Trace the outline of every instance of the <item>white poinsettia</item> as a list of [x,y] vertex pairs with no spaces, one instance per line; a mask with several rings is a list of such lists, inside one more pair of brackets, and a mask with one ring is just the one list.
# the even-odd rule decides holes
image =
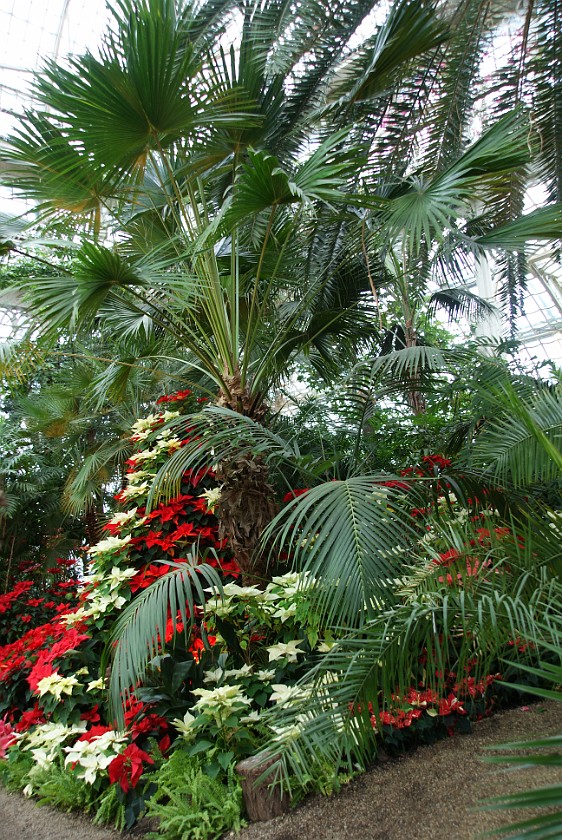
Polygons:
[[39,680],[37,686],[37,690],[40,697],[46,694],[50,694],[60,701],[63,694],[71,695],[74,687],[80,684],[74,675],[66,677],[62,676],[57,672],[54,673]]
[[84,732],[87,726],[86,721],[81,721],[78,725],[69,726],[59,723],[47,723],[38,725],[33,729],[21,735],[21,748],[30,752],[36,765],[43,769],[49,769],[56,758],[60,745],[71,737],[75,737]]
[[281,642],[267,648],[265,649],[267,650],[270,662],[282,659],[285,659],[289,662],[296,662],[299,654],[305,654],[298,646],[303,643],[303,640],[292,640],[285,643]]
[[67,626],[71,626],[78,623],[82,622],[87,616],[87,612],[84,607],[80,607],[73,612],[60,617],[59,621]]
[[214,669],[204,672],[204,681],[208,683],[217,683],[221,681],[224,676],[225,672],[220,666]]
[[34,730],[29,730],[22,735],[23,749],[29,750],[35,747],[42,746],[58,745],[68,739],[70,736],[82,734],[87,729],[87,722],[81,720],[79,724],[70,726],[60,723],[49,722],[35,726]]
[[253,670],[252,666],[248,664],[244,664],[241,668],[237,669],[230,669],[225,671],[225,678],[232,678],[234,679],[243,678],[252,674]]
[[121,569],[115,565],[110,572],[106,575],[105,579],[110,585],[110,590],[114,590],[122,584],[137,574],[137,569]]
[[110,730],[88,741],[77,741],[73,746],[63,748],[67,755],[65,759],[65,765],[72,764],[77,776],[89,784],[94,784],[101,770],[106,770],[109,765],[121,751],[127,738],[125,733]]
[[204,498],[207,504],[207,511],[214,514],[215,507],[220,503],[221,493],[221,487],[212,488],[200,494],[198,498]]
[[160,421],[160,415],[154,414],[150,414],[145,417],[138,419],[131,427],[132,432],[136,435],[142,432],[146,431],[150,431],[156,422]]
[[223,590],[225,597],[232,597],[247,598],[252,597],[258,599],[263,598],[264,592],[256,586],[240,586],[232,582],[227,584],[223,588]]
[[223,714],[243,705],[251,705],[252,700],[243,694],[241,687],[237,685],[224,685],[211,690],[201,689],[194,689],[192,693],[200,698],[194,705],[194,709],[211,713],[215,716]]
[[261,719],[260,712],[257,710],[252,710],[249,714],[240,718],[241,723],[250,723],[250,724],[259,722]]
[[121,550],[124,547],[130,542],[132,536],[128,535],[122,538],[120,537],[111,536],[99,542],[88,549],[89,554],[94,555],[106,552]]
[[161,419],[165,422],[167,422],[170,420],[180,416],[180,412],[178,411],[173,411],[167,410],[160,414]]
[[257,672],[256,675],[259,680],[263,682],[270,682],[275,677],[276,671],[273,669],[262,669]]
[[113,517],[109,520],[108,524],[115,525],[121,525],[126,524],[134,519],[137,513],[138,507],[134,507],[127,511],[123,512],[119,512],[115,513]]
[[[222,599],[219,595],[208,599],[205,605],[206,612],[214,614],[219,617],[223,617],[232,612],[235,608],[232,598]],[[217,590],[208,588],[206,591],[210,591],[214,592]]]
[[145,470],[138,470],[128,475],[128,484],[137,486],[146,478],[151,478],[155,477],[156,473]]
[[129,486],[122,490],[120,496],[121,500],[124,500],[144,495],[148,490],[149,485],[147,481],[143,481],[143,482],[137,485],[133,484],[129,484]]
[[174,719],[172,722],[175,727],[182,736],[187,740],[191,740],[195,735],[193,727],[197,719],[191,712],[187,711],[182,719]]
[[100,677],[99,679],[93,680],[89,682],[86,691],[88,692],[100,690],[105,690],[105,683],[104,679]]
[[301,572],[289,572],[285,574],[280,576],[272,576],[272,584],[285,588],[290,586],[294,586],[301,582],[302,576]]
[[156,458],[158,453],[155,450],[149,449],[132,454],[129,460],[130,461],[136,464],[143,461],[147,461],[152,460]]
[[119,610],[127,603],[127,599],[119,595],[117,590],[106,592],[101,592],[97,589],[92,592],[88,593],[87,597],[89,604],[85,611],[85,615],[95,619],[109,610]]
[[156,449],[160,452],[164,451],[168,453],[168,454],[173,452],[181,447],[181,442],[179,438],[175,437],[171,437],[166,439],[158,441],[156,444]]
[[294,602],[287,607],[278,607],[272,614],[273,618],[278,618],[281,620],[282,624],[290,618],[295,616],[297,608],[296,602]]
[[272,684],[273,691],[269,699],[273,702],[280,706],[288,705],[293,701],[301,698],[305,696],[303,690],[294,685],[276,684]]

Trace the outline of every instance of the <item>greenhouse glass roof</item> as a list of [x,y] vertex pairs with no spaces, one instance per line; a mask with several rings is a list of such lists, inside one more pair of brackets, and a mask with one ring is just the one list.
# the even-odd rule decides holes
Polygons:
[[[94,52],[109,18],[105,0],[0,0],[0,138],[14,129],[18,115],[27,106],[32,104],[29,83],[45,59],[82,51],[87,48]],[[541,361],[550,359],[562,366],[562,269],[552,258],[541,250],[530,259],[528,285],[525,297],[524,310],[518,321],[518,338],[523,344],[522,359]],[[509,31],[507,31],[494,56],[488,57],[490,68],[509,55]],[[0,208],[11,215],[18,212],[20,204],[4,190],[0,195]],[[477,332],[490,332],[489,328]]]

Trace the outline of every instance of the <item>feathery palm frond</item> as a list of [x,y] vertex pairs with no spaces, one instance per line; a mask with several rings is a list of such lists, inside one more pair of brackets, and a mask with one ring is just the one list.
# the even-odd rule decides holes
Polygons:
[[286,551],[296,567],[318,580],[312,595],[317,607],[329,623],[337,622],[350,627],[362,624],[371,618],[386,604],[393,602],[395,582],[409,549],[418,534],[409,510],[415,499],[415,493],[408,493],[408,501],[392,491],[388,484],[406,486],[393,476],[376,474],[369,476],[352,476],[344,480],[328,482],[313,488],[289,503],[268,526],[263,536],[263,543],[271,545],[272,552]]
[[[337,765],[355,760],[368,763],[375,751],[375,736],[367,707],[370,702],[375,710],[390,706],[392,696],[408,689],[419,668],[418,659],[420,650],[432,651],[427,674],[449,667],[453,670],[476,654],[483,671],[502,654],[513,634],[526,633],[529,639],[539,641],[542,636],[536,625],[548,614],[556,617],[562,605],[562,590],[555,583],[543,581],[539,586],[535,577],[530,583],[538,588],[529,594],[529,575],[524,574],[509,591],[502,592],[493,587],[485,588],[475,596],[465,592],[448,595],[435,593],[429,600],[396,608],[383,614],[365,627],[362,632],[347,636],[300,683],[305,699],[284,710],[275,710],[273,716],[274,726],[295,732],[293,738],[279,744],[280,762],[277,772],[290,772],[300,779],[303,769],[327,759]],[[461,647],[459,658],[451,661],[443,648],[443,639],[451,635]]]
[[481,470],[496,481],[509,482],[519,487],[525,487],[537,482],[558,478],[562,472],[562,401],[558,390],[542,389],[533,394],[524,395],[512,385],[506,381],[493,394],[497,414],[486,421],[472,448],[467,453],[473,467]]
[[214,568],[204,563],[198,563],[198,558],[194,555],[181,564],[170,561],[171,570],[138,595],[119,617],[110,634],[100,667],[102,674],[111,660],[110,699],[111,709],[118,722],[123,726],[123,706],[137,683],[141,680],[150,661],[164,649],[167,632],[170,621],[172,630],[177,631],[180,621],[187,636],[194,624],[195,604],[205,605],[204,583],[220,595],[222,588],[220,577]]

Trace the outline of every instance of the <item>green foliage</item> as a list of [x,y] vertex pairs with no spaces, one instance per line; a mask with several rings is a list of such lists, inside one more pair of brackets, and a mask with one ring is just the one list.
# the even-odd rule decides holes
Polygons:
[[375,710],[392,708],[393,698],[411,686],[426,685],[441,694],[447,690],[448,673],[465,674],[471,662],[475,663],[473,674],[477,681],[489,674],[508,653],[511,661],[533,660],[532,648],[512,644],[519,636],[536,646],[552,639],[562,607],[562,589],[559,578],[552,576],[552,567],[560,561],[560,539],[547,520],[512,521],[510,527],[494,528],[494,516],[486,520],[484,530],[471,522],[467,515],[455,522],[446,509],[434,517],[426,538],[420,544],[417,563],[410,555],[410,568],[403,567],[401,582],[396,581],[396,603],[381,610],[362,627],[337,639],[336,645],[298,684],[303,694],[289,706],[273,708],[269,716],[280,735],[277,740],[280,758],[270,771],[287,786],[304,784],[318,762],[348,767],[359,760],[365,767],[376,748],[376,735],[367,709],[370,702]]
[[508,382],[500,383],[489,392],[490,414],[474,444],[467,453],[471,463],[495,481],[510,482],[516,487],[528,487],[559,479],[562,474],[562,454],[560,443],[562,432],[562,388],[558,386],[549,388],[529,381],[522,386]]
[[113,825],[117,831],[124,831],[126,820],[126,807],[117,785],[110,785],[99,797],[96,802],[97,809],[93,818],[93,823],[101,825]]
[[11,750],[8,754],[7,760],[0,761],[0,778],[2,782],[8,790],[21,791],[27,783],[28,779],[28,775],[34,766],[33,757],[28,753]]
[[95,806],[98,794],[96,789],[91,785],[80,779],[68,769],[53,762],[49,768],[32,774],[33,794],[37,797],[39,805],[50,805],[65,811],[81,811],[90,812]]
[[153,839],[178,840],[188,837],[198,840],[217,840],[228,829],[239,830],[244,824],[241,814],[242,804],[242,793],[233,766],[227,768],[221,779],[212,779],[202,770],[200,759],[188,755],[185,750],[177,749],[153,777],[158,789],[147,803],[147,816],[160,818],[159,833],[147,835]]
[[[509,836],[510,840],[554,840],[562,832],[562,784],[556,784],[512,794],[506,794],[484,800],[482,804],[488,810],[523,809],[532,809],[538,813],[498,828],[492,834],[496,836]],[[562,768],[562,734],[521,742],[500,744],[487,748],[499,754],[485,757],[486,762],[508,765],[514,769],[536,766],[548,767],[553,769]],[[528,672],[543,683],[552,685],[552,689],[530,688],[532,694],[562,703],[562,672],[560,638],[561,627],[558,623],[557,644],[541,643],[541,655],[546,657],[535,667],[521,666],[524,677]],[[552,661],[545,660],[547,655]]]
[[110,633],[102,668],[112,656],[111,695],[114,701],[113,711],[119,721],[123,719],[123,700],[144,673],[149,663],[161,649],[161,639],[166,636],[166,628],[169,614],[173,616],[174,628],[178,622],[177,615],[181,616],[182,625],[187,629],[192,627],[195,611],[193,603],[204,604],[205,598],[202,584],[207,584],[220,592],[222,588],[221,579],[215,569],[204,563],[199,563],[194,555],[181,564],[170,562],[171,571],[146,589],[121,613]]

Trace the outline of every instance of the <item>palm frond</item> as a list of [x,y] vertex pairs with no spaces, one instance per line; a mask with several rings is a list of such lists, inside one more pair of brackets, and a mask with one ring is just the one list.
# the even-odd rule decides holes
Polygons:
[[115,475],[116,467],[131,451],[131,443],[126,439],[119,439],[109,442],[104,442],[93,452],[89,452],[81,458],[77,453],[75,457],[75,466],[68,476],[63,493],[62,506],[65,511],[72,515],[79,515],[88,507],[88,503],[99,497],[103,486],[108,484]]
[[467,289],[459,288],[446,288],[442,287],[431,295],[428,304],[428,311],[435,311],[439,306],[446,311],[450,322],[456,321],[461,316],[474,321],[481,319],[497,312],[497,308],[485,299]]
[[119,617],[111,631],[100,666],[102,674],[111,659],[110,698],[110,708],[121,729],[123,725],[123,707],[134,688],[143,677],[148,663],[164,649],[169,620],[173,630],[177,630],[180,619],[185,632],[188,636],[194,623],[195,602],[203,606],[205,602],[204,583],[220,595],[222,588],[220,577],[214,568],[199,561],[194,555],[181,565],[170,561],[171,570],[138,595]]
[[317,607],[329,623],[336,621],[351,627],[363,623],[379,611],[382,606],[394,600],[394,584],[417,532],[409,511],[414,498],[408,494],[408,506],[404,500],[404,494],[393,493],[387,483],[393,484],[393,476],[376,474],[371,476],[355,476],[342,481],[332,481],[310,489],[307,493],[292,500],[267,527],[263,536],[263,545],[271,545],[273,552],[285,551],[291,557],[296,567],[309,574],[317,581],[314,597]]
[[562,402],[557,390],[541,390],[526,399],[509,383],[503,383],[495,393],[496,417],[488,420],[479,435],[469,456],[474,467],[480,469],[497,481],[510,482],[519,487],[525,487],[537,482],[559,478],[562,473]]
[[476,243],[487,248],[496,248],[508,250],[521,250],[530,241],[549,241],[562,238],[562,204],[559,203],[534,210],[521,217],[505,223],[475,239]]
[[403,69],[405,64],[440,45],[447,37],[447,27],[435,14],[432,4],[421,3],[413,4],[406,1],[393,5],[385,22],[361,48],[344,60],[331,81],[326,94],[328,103],[333,102],[340,108],[344,105],[368,101],[387,92],[398,69]]

